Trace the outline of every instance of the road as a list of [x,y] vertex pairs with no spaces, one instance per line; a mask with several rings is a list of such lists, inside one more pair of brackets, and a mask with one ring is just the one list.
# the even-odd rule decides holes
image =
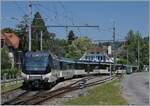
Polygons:
[[125,75],[123,81],[122,80],[123,90],[123,95],[128,102],[129,104],[140,105],[148,105],[149,103],[149,73],[147,72],[138,72],[140,73],[135,73],[127,75]]

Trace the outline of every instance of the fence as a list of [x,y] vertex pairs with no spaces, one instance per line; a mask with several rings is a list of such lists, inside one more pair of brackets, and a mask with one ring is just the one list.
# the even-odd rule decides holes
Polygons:
[[[1,82],[1,86],[2,90],[7,91],[6,88],[8,89],[14,88],[18,87],[16,85],[22,82],[23,82],[23,78],[21,76],[13,77],[12,79],[12,76],[6,77],[5,75],[1,77],[4,77],[0,79],[2,79]],[[9,86],[11,86],[11,88],[7,88]]]

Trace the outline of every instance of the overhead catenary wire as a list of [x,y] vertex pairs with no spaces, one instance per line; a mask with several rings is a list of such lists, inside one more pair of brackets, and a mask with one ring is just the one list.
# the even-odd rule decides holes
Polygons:
[[25,14],[27,14],[27,12],[19,5],[17,1],[12,2],[15,4],[18,9],[22,11],[21,13],[24,15]]
[[[61,25],[59,21],[55,19],[58,17],[58,12],[57,11],[53,11],[49,8],[47,8],[47,7],[42,5],[42,4],[39,3],[36,5],[38,9],[39,7],[41,11],[44,12],[45,15],[50,18],[51,22],[52,21],[60,25]],[[47,12],[52,11],[50,12],[54,13],[55,17],[56,18],[52,19],[51,18],[48,14],[45,14],[47,13],[43,11],[47,11]],[[44,9],[45,10],[43,10],[43,9]]]
[[42,10],[38,7],[38,4],[36,4],[35,7],[38,11],[44,14],[47,18],[43,18],[54,22],[54,19],[53,19]]
[[[48,16],[45,11],[42,11],[44,9],[48,11],[50,11],[55,14],[56,14],[57,18],[58,16],[58,11],[57,10],[55,11],[51,9],[46,7],[47,6],[43,6],[43,4],[39,3],[38,4],[36,3],[35,7],[40,11],[42,12],[40,13],[44,13],[43,14],[48,17],[46,18],[48,19],[44,18],[45,19],[49,21],[49,20],[54,22],[58,22],[59,21],[52,19],[49,15]],[[65,13],[67,13],[71,12],[69,13],[72,14],[72,13],[73,12],[69,11],[68,10],[65,6],[61,1],[57,2],[60,4],[64,11],[64,16],[65,18],[70,16]],[[14,2],[14,3],[17,7],[18,9],[22,11],[22,13],[23,13],[27,14],[26,13],[25,9],[24,9],[19,5],[17,1]],[[110,28],[103,29],[101,26],[101,28],[99,27],[97,28],[100,33],[103,31],[107,31],[110,32]],[[71,22],[72,20],[72,24],[75,25],[74,22],[73,17],[71,18],[72,17],[68,18]],[[81,33],[80,28],[78,27],[77,29],[81,35]],[[120,37],[120,35],[118,36],[117,32],[116,35],[116,36]],[[75,15],[71,15],[72,16],[76,17],[75,16]]]

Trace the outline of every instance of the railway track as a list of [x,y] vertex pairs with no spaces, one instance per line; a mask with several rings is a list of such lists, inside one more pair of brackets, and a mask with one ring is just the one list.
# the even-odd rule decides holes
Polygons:
[[[87,80],[91,80],[95,78],[96,77],[90,76],[83,78],[82,79],[75,82],[64,87],[62,87],[52,91],[40,91],[36,94],[32,96],[28,97],[22,96],[17,99],[10,102],[4,103],[4,105],[34,105],[39,104],[49,99],[51,99],[62,95],[69,92],[80,89],[81,87],[80,83],[81,83],[86,80],[87,82]],[[92,81],[88,83],[85,83],[83,88],[92,86],[97,85],[111,80],[116,77],[114,76],[113,75],[110,79],[110,77],[104,78],[100,80]]]
[[[48,91],[43,91],[41,90],[37,92],[39,93],[36,93],[30,97],[25,97],[31,93],[33,92],[31,91],[27,90],[29,91],[23,91],[23,89],[21,94],[20,94],[16,97],[15,98],[3,103],[3,105],[6,105],[13,104],[11,105],[16,104],[21,104],[22,101],[26,98],[28,98],[35,97],[44,93],[45,95],[47,92]],[[82,79],[75,82],[64,87],[62,87],[58,89],[52,91],[52,92],[56,92],[60,90],[66,89],[68,87],[76,84],[82,80],[85,79],[89,80],[87,79],[92,79],[92,77],[95,78],[93,76],[89,76],[89,77],[82,78]],[[18,88],[4,93],[3,92],[2,96],[11,95],[11,92],[13,96],[13,93],[18,91],[22,89]]]
[[1,95],[6,95],[14,91],[20,90],[21,88],[22,87],[17,87],[19,88],[12,89],[6,92],[2,92]]

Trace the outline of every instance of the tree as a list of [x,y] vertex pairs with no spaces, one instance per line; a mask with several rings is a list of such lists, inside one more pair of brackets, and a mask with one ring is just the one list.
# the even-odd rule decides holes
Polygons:
[[149,65],[149,44],[146,40],[145,42],[143,38],[142,41],[140,44],[140,67],[143,68],[143,65]]
[[54,54],[58,56],[63,57],[65,56],[66,52],[67,45],[68,45],[66,40],[62,39],[60,39],[56,38],[55,40],[54,38],[54,46],[52,47],[53,51]]
[[133,32],[131,29],[128,33],[127,38],[126,36],[127,47],[124,49],[128,50],[128,58],[129,56],[128,60],[129,64],[136,65],[138,65],[138,41],[139,43],[139,55],[140,53],[139,57],[140,63],[139,62],[140,68],[141,70],[143,67],[143,65],[148,65],[148,60],[149,56],[148,51],[149,50],[148,47],[148,43],[142,39],[141,34],[137,31],[138,32]]
[[9,51],[7,48],[1,48],[1,68],[4,69],[9,69],[11,67],[11,63],[10,59],[8,55]]
[[75,40],[77,38],[72,30],[69,32],[68,39],[68,44],[71,44],[73,40]]
[[122,58],[116,61],[118,62],[116,63],[121,64],[127,64],[127,60],[126,59],[122,59]]
[[10,28],[5,28],[1,30],[3,31],[1,32],[12,33],[16,33],[14,29]]
[[17,26],[18,30],[22,33],[24,33],[28,32],[28,29],[29,17],[28,15],[24,15],[21,21],[20,22]]
[[77,47],[77,48],[81,50],[81,52],[82,56],[85,52],[86,51],[90,48],[92,47],[92,42],[89,38],[85,36],[86,37],[81,37],[77,39],[76,38],[73,42]]
[[68,45],[66,56],[66,57],[71,58],[76,60],[80,58],[91,46],[92,48],[92,43],[90,39],[87,37],[79,37],[79,38],[74,40],[74,42],[73,40],[71,45]]
[[35,12],[37,13],[34,15],[34,18],[32,24],[32,50],[40,50],[40,35],[42,30],[43,34],[43,42],[44,40],[43,45],[43,49],[46,50],[51,50],[52,52],[51,48],[53,45],[53,43],[55,35],[54,33],[49,33],[46,26],[45,27],[45,23],[43,19],[42,18],[42,17],[39,12]]
[[28,49],[28,30],[29,16],[28,15],[24,15],[22,19],[17,26],[17,30],[18,28],[17,32],[19,36],[21,43],[20,41],[21,45],[20,43],[21,47],[20,47],[23,51],[27,51]]
[[80,58],[82,54],[81,55],[81,50],[77,48],[78,47],[74,44],[70,44],[72,45],[68,45],[68,51],[69,51],[66,55],[65,57],[70,58],[74,60],[76,60]]

